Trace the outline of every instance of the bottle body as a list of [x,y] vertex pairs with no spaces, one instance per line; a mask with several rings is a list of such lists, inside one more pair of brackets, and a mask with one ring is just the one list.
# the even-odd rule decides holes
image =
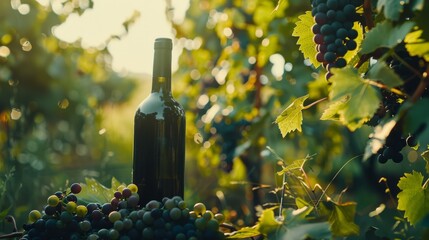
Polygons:
[[171,51],[172,45],[170,39],[157,39],[155,43],[154,68],[152,83],[152,92],[139,106],[135,114],[134,125],[133,171],[133,183],[138,186],[141,205],[153,200],[161,201],[163,197],[183,196],[184,192],[185,130],[185,114],[183,108],[173,97],[171,93]]
[[141,203],[144,204],[151,200],[156,200],[161,201],[163,197],[172,197],[177,195],[183,198],[184,186],[184,157],[185,153],[184,148],[185,121],[183,108],[172,98],[165,99],[162,94],[156,93],[152,93],[139,107],[135,115],[133,178],[133,182],[138,186]]

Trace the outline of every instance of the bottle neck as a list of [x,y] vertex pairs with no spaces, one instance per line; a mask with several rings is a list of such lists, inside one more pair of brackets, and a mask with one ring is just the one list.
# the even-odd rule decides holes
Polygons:
[[157,92],[162,92],[165,94],[171,93],[171,49],[165,48],[155,48],[154,57],[153,69],[152,86],[152,93]]

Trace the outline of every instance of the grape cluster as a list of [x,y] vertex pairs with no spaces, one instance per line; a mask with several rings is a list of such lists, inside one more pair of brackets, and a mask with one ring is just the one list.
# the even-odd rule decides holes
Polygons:
[[347,52],[357,48],[357,44],[355,40],[358,36],[358,32],[353,27],[355,21],[358,20],[358,15],[356,12],[356,8],[362,4],[362,1],[356,0],[313,0],[311,5],[312,7],[312,15],[314,18],[315,23],[311,29],[314,35],[313,41],[316,43],[316,60],[321,63],[328,71],[326,77],[328,80],[332,75],[329,70],[334,67],[340,68],[345,67],[347,63],[344,57]]
[[109,240],[158,239],[190,240],[205,239],[224,239],[224,234],[219,231],[220,225],[224,220],[224,216],[219,213],[215,214],[206,208],[202,202],[194,205],[192,211],[187,207],[187,203],[180,197],[165,198],[160,202],[153,199],[144,206],[139,206],[139,197],[136,185],[120,186],[110,202],[102,204],[98,203],[81,204],[76,195],[82,190],[81,185],[76,183],[71,186],[70,192],[57,192],[47,198],[47,205],[43,211],[34,210],[29,213],[29,223],[24,225],[24,235],[21,239],[86,239],[90,240],[101,239]]

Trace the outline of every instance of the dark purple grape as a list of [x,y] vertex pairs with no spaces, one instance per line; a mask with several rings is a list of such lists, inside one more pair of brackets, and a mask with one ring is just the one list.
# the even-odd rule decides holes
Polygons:
[[68,201],[77,202],[77,197],[72,193],[68,195],[67,194],[66,200]]
[[122,197],[122,193],[118,191],[117,190],[114,194],[114,197],[118,199],[121,199]]
[[113,207],[111,203],[104,203],[101,208],[101,211],[106,215],[107,215],[111,212],[113,211]]
[[332,27],[335,32],[340,28],[344,27],[343,26],[343,24],[337,21],[333,21],[331,24]]
[[321,44],[324,42],[324,38],[323,35],[319,34],[317,34],[313,37],[313,41],[317,44]]
[[319,62],[324,62],[324,54],[320,52],[319,51],[316,55],[316,60]]
[[122,195],[125,199],[129,198],[132,194],[132,191],[130,189],[126,188],[125,187],[122,191]]
[[354,24],[352,24],[354,23],[350,21],[346,21],[344,22],[343,23],[343,27],[348,30],[352,29]]
[[341,39],[336,39],[335,42],[334,42],[337,47],[339,47],[344,46],[343,40]]
[[326,53],[327,49],[327,45],[325,44],[321,44],[319,47],[319,52],[324,53],[322,54]]
[[346,16],[343,11],[337,11],[336,14],[335,20],[341,22],[345,22],[347,18],[346,17]]
[[332,10],[328,10],[326,14],[327,14],[328,19],[335,19],[336,15],[336,11],[331,9]]
[[406,142],[409,147],[416,147],[418,144],[417,138],[414,136],[409,136],[408,138],[407,136]]
[[338,0],[328,0],[326,4],[327,5],[329,9],[333,9],[333,10],[337,9],[338,5]]
[[341,46],[337,48],[337,56],[344,56],[347,52],[348,51],[346,47],[345,46]]
[[324,37],[323,39],[326,44],[333,43],[335,41],[336,37],[334,34],[332,34],[328,35],[324,36]]
[[44,210],[45,214],[51,216],[55,214],[56,212],[56,207],[54,207],[47,205]]
[[402,162],[403,160],[403,155],[399,152],[397,152],[393,154],[392,157],[393,162],[398,163]]
[[333,28],[328,24],[323,25],[320,29],[320,33],[324,35],[328,35],[332,33],[333,32]]
[[347,4],[343,9],[344,14],[347,16],[354,15],[356,13],[355,6],[354,6],[351,4]]
[[319,13],[321,12],[317,13],[314,17],[315,22],[318,24],[323,25],[327,23],[327,17],[325,13]]
[[318,24],[314,24],[312,27],[312,33],[315,34],[319,34],[321,29],[321,26]]
[[378,162],[383,164],[387,162],[388,159],[383,156],[384,155],[379,154],[377,157],[377,160]]
[[78,183],[73,183],[70,188],[70,189],[73,194],[77,194],[81,192],[82,188],[80,184]]
[[332,43],[327,46],[327,51],[330,52],[335,52],[337,49],[337,45],[336,47],[335,43]]
[[332,73],[328,71],[325,75],[325,79],[328,80],[334,75]]
[[328,6],[324,3],[320,4],[317,6],[317,9],[318,13],[326,13],[328,10]]

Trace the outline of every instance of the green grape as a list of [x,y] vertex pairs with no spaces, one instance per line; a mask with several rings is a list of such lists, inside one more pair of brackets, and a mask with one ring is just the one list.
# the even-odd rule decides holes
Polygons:
[[114,240],[119,239],[120,234],[119,233],[116,229],[110,229],[109,232],[108,236],[110,240],[111,239]]
[[107,239],[109,236],[109,230],[104,228],[103,228],[101,229],[97,232],[97,233],[99,237],[103,239]]
[[136,222],[138,218],[138,212],[137,211],[134,211],[130,212],[130,213],[128,217],[129,218],[134,222]]
[[133,223],[131,219],[127,218],[126,217],[123,221],[124,225],[124,229],[128,230],[132,228],[133,227]]
[[211,220],[214,216],[214,215],[210,210],[206,210],[202,215],[202,217],[206,219],[207,220]]
[[187,206],[186,202],[182,200],[178,202],[177,206],[182,210],[186,208]]
[[90,234],[87,239],[88,240],[95,240],[99,239],[99,236],[97,234],[93,233],[94,234]]
[[120,213],[116,211],[113,211],[109,213],[108,217],[109,221],[113,223],[121,219],[121,215]]
[[171,209],[169,214],[172,220],[176,221],[180,219],[182,215],[182,211],[179,208],[175,207]]
[[71,201],[67,203],[66,206],[66,211],[70,213],[75,213],[77,205],[76,202]]
[[197,229],[202,231],[206,229],[207,225],[207,223],[208,223],[206,219],[202,218],[198,218],[194,221],[196,222],[194,223]]
[[91,222],[87,221],[89,220],[84,220],[80,222],[79,221],[79,226],[81,230],[81,231],[86,232],[88,232],[91,228]]
[[172,208],[176,207],[176,204],[174,200],[173,199],[169,199],[165,201],[164,208],[168,210],[172,209]]
[[225,220],[225,216],[223,214],[219,213],[217,213],[217,215],[216,213],[214,217],[219,223],[223,223]]
[[217,220],[213,219],[212,219],[208,221],[207,224],[207,229],[213,231],[218,231],[219,227],[219,222]]
[[28,218],[29,222],[33,223],[34,222],[41,218],[42,217],[42,213],[41,215],[40,211],[36,210],[31,210],[28,216]]
[[60,200],[59,199],[57,195],[52,195],[48,197],[47,202],[49,206],[56,207],[59,203]]
[[154,220],[151,214],[151,212],[145,212],[142,219],[144,223],[148,225],[152,224]]
[[119,220],[118,220],[114,222],[113,227],[115,229],[118,231],[122,231],[124,227],[124,225],[123,221]]
[[138,186],[135,184],[130,184],[126,187],[131,190],[132,193],[137,193],[138,191]]
[[161,203],[155,200],[153,200],[149,201],[146,205],[146,207],[148,210],[157,209],[155,208],[160,208]]
[[88,212],[88,211],[87,207],[83,205],[80,205],[76,207],[76,215],[79,217],[85,217]]
[[206,206],[202,203],[196,203],[193,208],[193,211],[198,215],[199,215],[203,214],[206,210]]
[[64,211],[63,211],[60,216],[61,221],[62,221],[67,224],[68,223],[70,223],[72,221],[73,217],[73,216],[70,212]]

